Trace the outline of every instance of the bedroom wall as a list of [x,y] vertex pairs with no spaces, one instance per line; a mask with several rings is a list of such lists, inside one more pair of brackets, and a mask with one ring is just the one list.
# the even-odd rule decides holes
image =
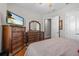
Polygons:
[[6,17],[6,6],[7,8],[6,4],[2,4],[4,3],[0,4],[0,51],[1,53],[2,45],[2,26],[1,25],[5,23]]
[[[46,16],[46,17],[50,17],[51,18],[55,16],[61,16],[61,20],[62,19],[64,23],[63,24],[63,30],[61,30],[61,34],[60,32],[61,36],[62,37],[70,39],[75,39],[79,40],[79,33],[78,35],[79,31],[77,31],[76,27],[79,22],[78,20],[79,18],[79,4],[75,3],[77,4],[70,4],[61,9],[47,15]],[[78,22],[78,23],[77,24],[77,22]],[[53,26],[53,25],[52,24],[52,26]],[[53,34],[52,33],[52,35],[53,35]]]
[[[38,21],[42,24],[42,20],[41,22],[42,18],[40,15],[39,15],[35,13],[34,13],[31,11],[25,9],[23,8],[22,10],[22,7],[15,5],[17,4],[13,5],[15,4],[11,5],[13,4],[8,4],[7,10],[8,9],[10,11],[15,13],[23,17],[24,19],[24,23],[25,21],[24,26],[26,26],[26,31],[30,30],[29,29],[29,21],[33,20],[37,20]],[[42,28],[42,30],[43,30],[43,29]]]
[[[75,39],[79,40],[79,35],[76,34],[79,32],[76,32],[77,30],[76,26],[78,25],[76,23],[79,18],[78,19],[79,11],[79,4],[70,4],[70,5],[65,7],[64,9],[58,11],[56,15],[62,16],[60,17],[62,18],[64,23],[64,27],[62,31],[61,29],[61,37],[67,38],[70,39]],[[79,24],[79,21],[78,22]]]

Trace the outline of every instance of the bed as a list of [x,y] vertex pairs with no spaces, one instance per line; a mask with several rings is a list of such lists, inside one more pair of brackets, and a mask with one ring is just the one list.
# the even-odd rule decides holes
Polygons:
[[54,39],[49,39],[42,41],[36,42],[29,45],[26,52],[25,51],[25,56],[78,56],[79,54],[79,41],[70,39],[58,38],[52,38]]

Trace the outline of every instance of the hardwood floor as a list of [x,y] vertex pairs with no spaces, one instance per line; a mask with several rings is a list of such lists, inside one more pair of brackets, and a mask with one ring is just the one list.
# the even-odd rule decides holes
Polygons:
[[26,48],[23,49],[18,53],[14,56],[24,56],[25,52],[26,52]]

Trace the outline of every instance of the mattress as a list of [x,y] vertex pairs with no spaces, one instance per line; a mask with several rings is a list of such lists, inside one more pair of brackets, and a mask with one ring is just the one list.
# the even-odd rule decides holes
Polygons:
[[26,52],[25,51],[25,56],[78,56],[79,54],[79,41],[74,40],[70,39],[58,38],[51,38],[53,39],[49,39],[42,41],[36,42],[29,45]]

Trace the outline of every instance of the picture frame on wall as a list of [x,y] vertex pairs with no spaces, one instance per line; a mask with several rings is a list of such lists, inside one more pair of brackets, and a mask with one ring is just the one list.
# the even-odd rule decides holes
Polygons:
[[59,20],[59,30],[63,30],[63,20]]

